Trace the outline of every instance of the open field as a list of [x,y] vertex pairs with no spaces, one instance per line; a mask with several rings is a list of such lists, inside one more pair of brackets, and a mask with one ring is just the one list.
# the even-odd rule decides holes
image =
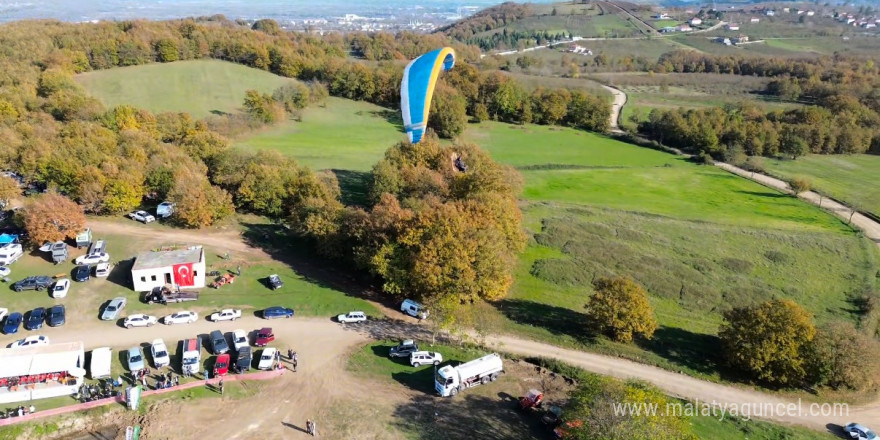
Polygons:
[[289,121],[235,141],[235,146],[248,150],[274,149],[296,158],[301,163],[317,169],[369,170],[382,156],[389,146],[406,139],[402,129],[402,122],[399,113],[368,103],[335,98],[329,98],[325,107],[312,106],[303,111],[302,122]]
[[165,112],[188,112],[196,118],[202,118],[212,114],[235,113],[241,108],[246,90],[254,89],[264,93],[270,93],[277,88],[294,80],[282,77],[263,71],[232,63],[214,60],[194,60],[160,64],[151,64],[91,72],[77,75],[76,79],[89,93],[97,98],[108,108],[124,104],[130,104],[156,113]]
[[547,31],[552,34],[562,32],[570,33],[576,36],[587,37],[625,37],[639,34],[638,28],[628,21],[615,14],[598,15],[594,10],[587,15],[582,14],[574,15],[540,16],[525,17],[504,27],[477,34],[477,37],[490,35],[502,32],[506,29],[510,32],[515,31]]
[[859,209],[880,215],[880,188],[875,181],[880,171],[880,156],[865,154],[860,155],[811,155],[794,160],[768,160],[764,163],[770,173],[785,179],[801,176],[809,178],[813,184],[813,188],[821,192],[851,205],[855,205]]

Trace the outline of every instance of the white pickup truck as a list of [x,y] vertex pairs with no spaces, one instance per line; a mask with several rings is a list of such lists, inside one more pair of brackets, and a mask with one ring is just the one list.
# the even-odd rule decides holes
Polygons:
[[233,321],[241,317],[242,309],[225,309],[211,314],[210,319],[215,322],[222,321]]

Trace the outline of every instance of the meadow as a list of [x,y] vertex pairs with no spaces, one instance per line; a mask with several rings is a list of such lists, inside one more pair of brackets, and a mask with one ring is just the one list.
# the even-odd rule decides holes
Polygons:
[[765,165],[770,173],[784,179],[789,179],[800,176],[805,177],[812,181],[813,188],[824,194],[853,205],[860,209],[880,215],[880,188],[875,181],[880,170],[880,156],[867,154],[856,155],[810,155],[793,160],[766,160]]
[[253,89],[269,94],[282,85],[295,81],[263,71],[232,63],[215,60],[194,60],[162,64],[151,64],[90,72],[75,76],[77,82],[84,86],[89,93],[100,100],[108,108],[125,104],[133,105],[155,113],[187,111],[196,118],[202,118],[212,114],[235,113],[242,107],[246,90]]

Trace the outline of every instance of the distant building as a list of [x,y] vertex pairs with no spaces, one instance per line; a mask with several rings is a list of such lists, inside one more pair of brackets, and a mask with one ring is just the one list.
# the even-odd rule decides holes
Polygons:
[[775,11],[773,10],[767,10],[766,12],[765,10],[765,15],[768,16],[775,16]]
[[760,21],[760,19],[756,17],[752,17],[750,20],[750,23],[759,23]]
[[737,36],[730,39],[731,43],[735,45],[740,45],[738,44],[746,43],[749,41],[749,37],[746,35],[741,34]]
[[731,46],[732,44],[731,39],[726,37],[717,37],[715,41],[722,44],[727,46]]
[[654,15],[653,18],[659,20],[669,19],[670,18],[668,14],[666,13],[658,13]]
[[689,24],[692,26],[698,26],[702,24],[702,20],[696,16],[689,21]]
[[674,27],[665,27],[660,30],[661,33],[669,33],[676,32],[677,29]]
[[864,26],[864,28],[868,29],[877,27],[877,24],[875,23],[866,23]]
[[727,29],[731,31],[736,31],[740,30],[740,26],[737,24],[731,23],[727,25]]
[[681,25],[678,27],[678,31],[683,32],[689,32],[694,31],[692,30],[694,29],[687,25]]
[[784,9],[783,7],[783,12],[788,13],[790,12],[790,8],[789,7],[785,7]]

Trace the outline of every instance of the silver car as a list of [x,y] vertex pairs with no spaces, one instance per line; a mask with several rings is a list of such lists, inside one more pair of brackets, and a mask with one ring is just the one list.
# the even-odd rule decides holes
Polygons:
[[120,311],[125,307],[126,303],[126,299],[123,297],[118,297],[111,300],[104,310],[101,316],[101,320],[111,320],[116,319],[119,315]]

